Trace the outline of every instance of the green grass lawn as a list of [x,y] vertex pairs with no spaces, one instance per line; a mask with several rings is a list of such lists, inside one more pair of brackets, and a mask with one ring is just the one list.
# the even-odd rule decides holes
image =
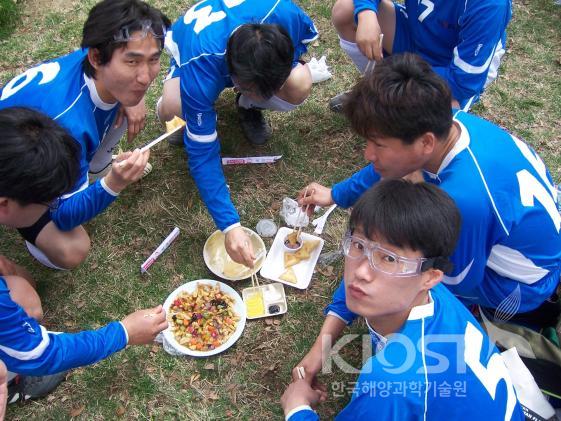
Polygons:
[[[290,378],[291,369],[307,351],[322,323],[322,311],[343,273],[340,260],[330,268],[320,267],[307,291],[286,288],[290,311],[275,324],[265,320],[249,321],[241,339],[224,354],[208,359],[175,358],[166,354],[160,346],[133,347],[91,367],[74,370],[59,389],[46,399],[8,408],[8,419],[61,419],[75,416],[85,419],[123,418],[132,419],[281,419],[279,399]],[[1,252],[31,270],[37,280],[45,314],[45,325],[52,330],[73,332],[102,326],[137,309],[162,303],[170,292],[186,281],[212,277],[201,258],[204,241],[215,229],[189,175],[183,150],[162,144],[152,151],[153,175],[127,189],[113,206],[86,227],[92,239],[92,253],[79,269],[69,272],[48,271],[31,259],[16,231],[0,228]],[[275,165],[228,167],[224,170],[243,224],[252,228],[260,218],[272,218],[279,222],[278,205],[284,196],[294,196],[303,185],[315,180],[328,185],[347,176],[364,164],[362,156],[363,141],[351,133],[344,119],[329,112],[325,103],[331,96],[351,86],[359,75],[338,47],[338,39],[330,23],[331,1],[308,0],[299,2],[315,21],[322,36],[310,49],[310,56],[326,55],[335,77],[314,87],[311,97],[297,110],[288,114],[268,114],[274,131],[272,140],[258,154],[283,154],[283,159]],[[514,17],[509,30],[508,51],[502,65],[500,78],[493,84],[473,111],[503,126],[532,144],[546,161],[557,183],[561,180],[561,7],[553,6],[553,0],[525,0],[514,5]],[[0,39],[0,84],[34,64],[78,48],[82,26],[93,0],[27,0],[19,3],[20,17],[12,34]],[[232,92],[225,92],[219,101],[219,131],[224,155],[245,156],[257,153],[245,141],[237,124]],[[147,127],[134,144],[139,146],[162,132],[153,110],[161,89],[161,76],[149,90]],[[146,274],[141,276],[138,267],[175,225],[181,229],[180,237]],[[326,252],[336,250],[345,226],[347,212],[336,210],[324,235]],[[320,407],[321,417],[330,418],[342,408],[350,395],[338,393]],[[335,371],[322,379],[334,391],[351,386],[355,376]],[[182,1],[152,1],[174,20],[188,8]],[[349,360],[360,363],[358,340],[344,350]],[[250,285],[249,280],[233,284],[238,291]],[[353,331],[364,334],[365,328],[359,325]],[[162,74],[168,64],[164,57]]]

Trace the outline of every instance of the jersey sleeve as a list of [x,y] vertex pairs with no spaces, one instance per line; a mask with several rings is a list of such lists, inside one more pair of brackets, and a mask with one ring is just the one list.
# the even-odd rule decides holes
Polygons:
[[61,333],[57,334],[49,332],[35,320],[27,315],[22,308],[12,301],[3,279],[0,276],[0,358],[6,365],[9,371],[17,373],[36,376],[55,373],[86,365],[92,364],[124,348],[127,342],[127,337],[124,327],[118,322],[113,322],[102,328],[94,331],[85,331],[74,334]]
[[296,32],[291,35],[294,46],[294,55],[293,62],[297,63],[300,57],[307,52],[308,44],[312,42],[318,38],[319,34],[312,19],[303,11],[298,7],[295,14],[296,23],[295,28],[290,32]]
[[358,14],[363,11],[366,10],[371,10],[377,13],[380,0],[354,0],[354,13],[355,23],[358,19]]
[[92,219],[97,215],[104,211],[108,206],[116,200],[118,194],[112,191],[105,183],[103,179],[97,181],[87,187],[87,178],[84,188],[64,196],[60,200],[58,209],[51,213],[51,217],[57,227],[63,231],[69,231],[76,227],[81,225]]
[[319,417],[315,411],[308,407],[307,407],[295,411],[290,413],[286,418],[287,421],[314,421],[319,420]]
[[453,58],[448,66],[433,66],[434,71],[448,81],[453,96],[463,107],[473,97],[477,97],[483,90],[491,64],[497,50],[505,47],[505,30],[510,18],[510,5],[506,2],[468,2],[466,10],[459,22],[460,28],[458,37],[459,41],[453,51]]
[[375,184],[382,177],[375,171],[373,166],[369,164],[361,170],[357,172],[347,179],[334,185],[331,193],[334,201],[339,207],[347,208],[353,205],[363,193]]
[[217,115],[213,105],[225,86],[223,79],[217,70],[217,66],[208,60],[197,61],[181,67],[181,92],[183,115],[187,125],[185,132],[185,142],[190,172],[196,184],[203,201],[220,231],[240,222],[239,216],[231,199],[222,168],[219,142],[216,130],[216,123]]
[[324,315],[332,315],[340,319],[349,325],[359,316],[349,310],[346,305],[346,297],[345,290],[344,281],[342,280],[339,286],[333,295],[332,301],[324,310]]

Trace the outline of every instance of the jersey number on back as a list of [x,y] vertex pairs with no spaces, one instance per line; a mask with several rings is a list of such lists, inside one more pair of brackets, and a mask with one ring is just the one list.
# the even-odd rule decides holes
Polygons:
[[55,78],[60,70],[60,66],[59,63],[54,62],[52,63],[45,63],[27,70],[27,71],[11,80],[4,88],[1,95],[0,100],[4,100],[16,93],[30,83],[39,74],[41,77],[38,83],[40,85],[48,83]]
[[464,358],[467,365],[481,383],[493,400],[495,400],[497,388],[499,381],[503,380],[505,384],[507,397],[504,420],[510,420],[517,401],[513,385],[510,376],[502,358],[499,354],[494,353],[489,360],[487,366],[482,365],[480,358],[483,345],[483,335],[472,323],[468,322],[466,327],[465,336],[465,341]]
[[434,9],[434,4],[432,1],[428,0],[421,0],[420,3],[425,6],[426,6],[426,8],[418,17],[419,22],[423,22],[423,21]]
[[521,202],[524,207],[534,207],[534,199],[541,203],[544,208],[549,215],[558,233],[559,233],[561,225],[561,216],[558,211],[554,199],[556,196],[556,190],[553,184],[549,180],[547,176],[547,170],[544,163],[538,156],[534,154],[526,144],[513,136],[511,137],[523,155],[532,166],[539,176],[547,188],[542,185],[535,176],[525,169],[517,172],[517,177],[519,185]]
[[[226,17],[226,13],[223,11],[212,12],[212,5],[196,8],[204,2],[204,1],[198,3],[186,12],[184,19],[184,23],[188,25],[195,21],[195,24],[193,29],[196,34],[198,34],[204,29],[213,23],[220,21]],[[231,8],[235,7],[245,2],[245,0],[224,0],[225,7]]]

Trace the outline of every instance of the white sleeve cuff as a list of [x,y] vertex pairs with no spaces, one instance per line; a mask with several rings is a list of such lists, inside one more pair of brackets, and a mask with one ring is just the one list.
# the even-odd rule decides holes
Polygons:
[[100,183],[103,189],[109,194],[116,197],[120,194],[116,192],[115,192],[107,186],[106,182],[105,181],[105,177],[100,180]]
[[234,224],[233,224],[229,226],[221,232],[224,232],[222,233],[226,234],[233,229],[239,227],[241,227],[241,223],[239,222]]
[[348,325],[352,322],[345,319],[341,316],[335,312],[331,310],[327,313],[326,317],[327,316],[333,316],[339,319],[344,322],[344,323]]
[[128,345],[129,341],[129,337],[128,332],[123,323],[119,321],[119,322],[123,328],[124,332],[125,332],[126,340],[126,345]]
[[285,417],[285,421],[288,421],[289,418],[296,413],[303,410],[314,410],[308,405],[301,405],[291,410]]

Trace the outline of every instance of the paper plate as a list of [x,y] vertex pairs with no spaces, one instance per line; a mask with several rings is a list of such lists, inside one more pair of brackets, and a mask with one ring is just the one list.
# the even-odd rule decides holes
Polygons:
[[172,331],[168,327],[163,333],[164,337],[169,344],[178,352],[184,355],[188,355],[198,357],[206,357],[221,353],[233,345],[240,337],[245,327],[246,321],[246,307],[240,295],[231,287],[219,281],[204,279],[192,281],[182,285],[175,290],[169,295],[164,304],[164,310],[168,313],[172,303],[179,294],[184,291],[190,293],[195,291],[199,283],[213,286],[220,284],[220,290],[234,299],[234,311],[240,318],[234,332],[226,342],[220,346],[212,350],[206,351],[198,351],[192,350],[178,343]]
[[265,259],[266,253],[266,248],[264,242],[258,234],[244,226],[244,229],[248,234],[252,244],[255,255],[257,256],[262,255],[256,261],[253,269],[240,266],[240,270],[236,276],[228,276],[223,271],[226,261],[233,262],[226,252],[225,245],[225,235],[219,230],[215,231],[206,241],[203,250],[203,257],[206,265],[214,275],[227,280],[234,281],[248,278],[257,273],[261,268]]

